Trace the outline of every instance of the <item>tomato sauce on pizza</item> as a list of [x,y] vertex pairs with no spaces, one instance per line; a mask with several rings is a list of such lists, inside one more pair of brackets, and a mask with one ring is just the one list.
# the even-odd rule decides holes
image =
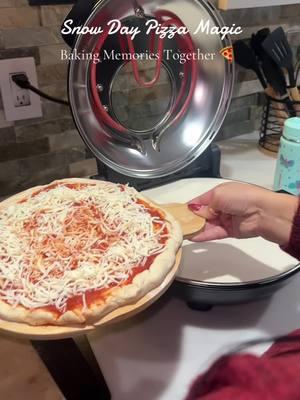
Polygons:
[[[96,304],[105,303],[115,288],[123,288],[133,283],[135,277],[150,268],[159,254],[163,252],[170,238],[170,226],[166,220],[164,212],[150,204],[133,189],[125,185],[118,185],[107,182],[97,183],[67,183],[63,181],[51,184],[35,191],[5,209],[0,218],[0,300],[14,307],[22,307],[28,310],[42,310],[51,312],[56,319],[68,311],[83,311],[92,307]],[[10,244],[5,245],[5,234]]]

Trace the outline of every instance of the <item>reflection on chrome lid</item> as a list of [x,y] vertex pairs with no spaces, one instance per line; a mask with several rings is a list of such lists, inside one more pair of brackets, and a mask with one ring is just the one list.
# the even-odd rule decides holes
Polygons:
[[[93,62],[93,58],[81,60],[71,59],[69,73],[69,97],[74,118],[82,138],[98,159],[117,171],[128,176],[155,178],[176,172],[195,160],[209,145],[216,135],[225,117],[231,98],[233,82],[233,65],[220,54],[220,50],[231,45],[229,37],[222,38],[221,34],[208,34],[201,32],[194,34],[201,21],[209,21],[209,26],[223,28],[223,22],[215,9],[204,1],[174,0],[170,2],[145,0],[133,5],[131,0],[123,0],[121,4],[115,0],[107,0],[97,4],[85,24],[87,28],[102,26],[104,31],[100,36],[88,33],[79,35],[74,48],[77,52],[94,55],[98,53],[99,62]],[[118,20],[123,27],[138,33],[134,35],[116,33],[110,35],[107,25],[110,20]],[[162,28],[168,28],[168,32],[181,28],[181,34],[175,33],[173,37],[160,38]],[[150,21],[156,21],[156,26],[160,33],[155,34],[154,28],[149,32]]]

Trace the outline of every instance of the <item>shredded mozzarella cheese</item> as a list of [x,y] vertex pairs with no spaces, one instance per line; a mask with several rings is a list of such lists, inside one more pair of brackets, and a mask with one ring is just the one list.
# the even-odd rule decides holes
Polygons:
[[134,189],[105,182],[103,186],[80,184],[77,188],[62,184],[45,191],[38,192],[22,202],[10,206],[2,211],[0,218],[0,299],[15,307],[19,305],[32,309],[48,306],[54,306],[61,312],[66,312],[68,299],[81,295],[83,308],[87,308],[86,295],[87,291],[107,288],[122,284],[131,276],[134,268],[145,265],[148,257],[159,254],[163,250],[165,245],[162,238],[167,235],[165,230],[166,224],[160,217],[151,215],[145,206],[138,201],[138,194]]

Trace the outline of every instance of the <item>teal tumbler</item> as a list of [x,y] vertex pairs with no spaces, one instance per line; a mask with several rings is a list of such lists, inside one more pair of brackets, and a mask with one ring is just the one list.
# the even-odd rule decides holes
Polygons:
[[277,162],[274,183],[274,190],[278,191],[282,190],[295,195],[300,195],[300,117],[294,117],[286,120],[285,123],[282,136],[280,141],[280,145]]

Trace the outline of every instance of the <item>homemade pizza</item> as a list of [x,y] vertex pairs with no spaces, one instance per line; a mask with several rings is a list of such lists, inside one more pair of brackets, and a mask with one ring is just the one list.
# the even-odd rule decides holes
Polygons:
[[68,325],[92,323],[116,308],[129,304],[133,304],[153,289],[160,285],[174,265],[176,254],[182,242],[182,234],[179,225],[172,216],[143,197],[134,188],[108,182],[83,179],[66,179],[44,186],[28,190],[0,203],[0,318],[11,321],[25,323],[32,325]]

